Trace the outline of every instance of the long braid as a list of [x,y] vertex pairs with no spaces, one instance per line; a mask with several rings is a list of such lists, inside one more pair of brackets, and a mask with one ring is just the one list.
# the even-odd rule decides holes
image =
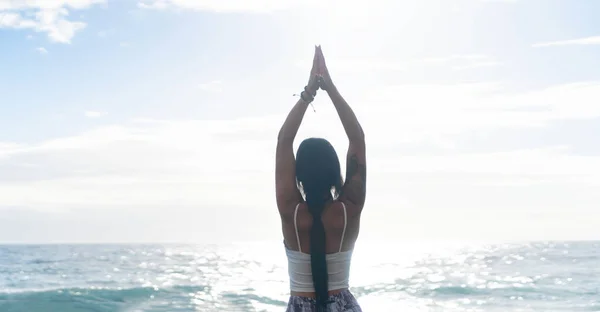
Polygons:
[[326,258],[326,241],[324,225],[321,218],[323,209],[325,205],[326,199],[322,196],[316,196],[307,191],[306,201],[310,212],[313,218],[313,221],[310,234],[310,244],[311,264],[313,283],[315,290],[317,305],[317,311],[327,311],[328,287],[328,276]]

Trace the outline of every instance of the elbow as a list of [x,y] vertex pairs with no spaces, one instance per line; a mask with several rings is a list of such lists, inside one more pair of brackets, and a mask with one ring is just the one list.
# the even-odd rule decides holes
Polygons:
[[295,138],[295,136],[291,135],[285,133],[285,131],[281,130],[278,135],[277,140],[279,144],[293,142]]
[[348,138],[349,140],[349,146],[356,148],[360,150],[365,149],[366,145],[364,136],[353,136]]
[[365,135],[363,130],[362,127],[359,126],[359,128],[357,132],[350,135],[348,135],[348,137],[349,141],[359,143],[363,143],[364,145],[365,139]]
[[362,135],[355,135],[357,136],[352,136],[348,137],[348,140],[352,143],[360,143],[364,144],[365,140],[364,136]]
[[359,136],[355,137],[350,137],[349,140],[350,145],[357,146],[366,146],[365,140],[364,136]]

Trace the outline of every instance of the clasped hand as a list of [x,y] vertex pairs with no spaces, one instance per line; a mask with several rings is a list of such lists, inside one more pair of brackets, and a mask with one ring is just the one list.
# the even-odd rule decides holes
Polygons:
[[315,46],[315,51],[312,68],[307,86],[308,91],[310,92],[312,96],[315,96],[317,91],[319,88],[326,91],[331,89],[333,85],[330,75],[328,71],[322,51],[320,46]]

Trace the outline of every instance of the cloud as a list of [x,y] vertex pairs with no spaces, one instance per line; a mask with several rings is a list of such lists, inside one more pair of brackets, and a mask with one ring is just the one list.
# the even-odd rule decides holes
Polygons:
[[559,41],[550,42],[536,43],[531,46],[537,48],[542,47],[560,46],[575,45],[600,45],[600,36],[594,36],[590,37],[576,39]]
[[97,36],[101,38],[106,38],[115,34],[116,32],[117,31],[113,28],[109,28],[111,29],[107,29],[101,30],[97,32]]
[[[586,119],[600,116],[600,107],[594,103],[594,98],[600,97],[600,82],[587,82],[550,86],[543,89],[514,93],[507,93],[501,84],[489,83],[455,84],[444,85],[426,84],[413,84],[377,87],[370,90],[361,97],[360,101],[368,101],[369,105],[376,112],[368,116],[390,116],[403,119],[410,123],[415,122],[413,117],[403,117],[417,114],[424,116],[426,112],[431,121],[419,119],[415,121],[426,127],[436,127],[437,123],[442,122],[441,126],[446,128],[450,126],[460,128],[476,127],[519,126],[540,126],[552,121],[568,119]],[[438,115],[445,120],[440,121],[435,119]]]
[[41,54],[46,54],[48,53],[47,49],[46,49],[43,47],[39,47],[35,49],[37,50],[36,51]]
[[198,87],[200,90],[212,92],[222,92],[222,88],[223,82],[220,80],[215,80],[205,83],[199,84]]
[[[347,97],[360,118],[367,136],[369,165],[369,195],[364,226],[366,234],[381,231],[395,233],[388,219],[411,220],[423,228],[432,225],[431,215],[441,216],[468,228],[473,226],[456,216],[505,214],[506,223],[516,218],[506,211],[518,211],[520,218],[541,211],[556,211],[556,218],[568,221],[570,216],[592,210],[600,198],[600,156],[575,154],[570,145],[546,142],[537,147],[510,147],[494,144],[495,150],[482,148],[470,138],[495,132],[519,131],[520,136],[526,136],[534,130],[548,128],[560,120],[600,117],[600,111],[593,99],[600,97],[600,83],[590,82],[555,86],[528,92],[507,92],[498,84],[405,85],[380,87],[358,97],[349,92]],[[258,214],[273,216],[264,226],[277,229],[277,220],[273,197],[274,151],[276,134],[286,115],[265,115],[256,117],[221,120],[163,120],[140,118],[125,123],[101,126],[78,134],[50,139],[35,143],[17,142],[0,143],[0,207],[23,207],[46,211],[93,211],[119,209],[131,214],[151,211],[166,222],[181,222],[170,214],[177,207],[195,212],[198,218],[221,222],[232,216],[245,216],[238,220],[229,220],[228,226],[252,234],[245,220]],[[308,111],[297,138],[316,136],[324,136],[332,142],[344,167],[347,141],[334,109],[323,96],[314,102],[317,112]],[[495,219],[486,221],[486,226],[499,229]]]
[[478,68],[485,67],[494,67],[503,65],[492,56],[477,54],[467,54],[463,55],[454,55],[443,57],[426,58],[418,60],[411,62],[416,65],[430,65],[447,66],[455,70],[465,70]]
[[87,9],[93,5],[105,2],[107,0],[57,0],[35,1],[24,1],[0,0],[0,28],[25,29],[46,33],[49,39],[54,42],[63,43],[70,43],[75,34],[86,27],[86,23],[78,21],[73,21],[69,19],[69,11]]
[[[338,8],[343,4],[347,10],[349,3],[341,1],[336,1],[296,0],[255,0],[251,1],[239,0],[230,0],[226,1],[218,0],[138,0],[138,7],[145,9],[165,10],[166,9],[183,9],[203,11],[224,12],[241,12],[268,13],[281,10],[287,10],[305,7],[319,7]],[[478,0],[485,2],[515,2],[519,0]],[[378,1],[377,5],[382,3],[389,4],[389,1]],[[376,4],[371,0],[370,6]]]
[[45,9],[51,9],[68,8],[77,10],[81,9],[85,9],[95,4],[105,3],[105,0],[50,0],[38,1],[16,0],[0,0],[0,10],[12,10]]
[[160,10],[168,8],[172,3],[169,2],[171,1],[163,0],[143,0],[138,2],[138,6],[143,9],[153,9]]
[[226,12],[246,12],[263,13],[303,6],[316,1],[308,1],[290,0],[286,1],[272,0],[261,0],[255,1],[233,0],[229,1],[211,0],[142,0],[138,2],[138,7],[145,9],[153,9],[162,10],[172,8],[176,8],[203,11]]
[[83,114],[87,117],[90,118],[98,118],[106,116],[107,114],[106,112],[92,111],[87,111]]
[[[503,64],[492,56],[475,54],[466,54],[464,55],[453,55],[441,57],[432,57],[416,58],[411,60],[401,61],[385,59],[357,58],[335,58],[328,62],[328,66],[335,68],[336,72],[349,73],[360,73],[377,71],[382,72],[407,71],[419,69],[427,67],[435,67],[446,68],[454,70],[465,70],[486,67],[493,67],[500,66]],[[308,60],[295,61],[295,64],[299,68],[305,68]]]
[[[230,0],[226,1],[218,0],[138,0],[138,7],[145,9],[161,10],[172,9],[178,9],[204,11],[209,11],[223,13],[241,12],[260,13],[271,13],[276,11],[289,10],[301,8],[318,7],[321,9],[331,9],[336,11],[340,15],[339,8],[344,5],[344,11],[348,11],[365,10],[360,6],[356,6],[350,7],[352,3],[336,0],[336,1],[298,0],[255,0],[251,1],[239,0]],[[389,7],[391,1],[381,0],[376,0],[369,3],[370,8],[378,4],[381,7],[385,6]],[[516,2],[519,0],[477,0],[484,2]]]
[[441,57],[429,57],[418,60],[416,62],[427,63],[446,63],[454,61],[485,61],[490,59],[491,57],[486,55],[476,54],[464,54],[460,55],[453,55]]
[[461,65],[456,65],[452,66],[452,69],[457,70],[464,70],[480,68],[485,67],[495,67],[500,66],[503,64],[501,62],[493,61],[484,61],[480,62],[474,62],[469,64]]

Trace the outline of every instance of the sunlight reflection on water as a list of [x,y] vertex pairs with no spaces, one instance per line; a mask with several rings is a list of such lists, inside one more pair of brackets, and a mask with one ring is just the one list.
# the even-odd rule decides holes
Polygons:
[[[26,302],[82,302],[96,307],[98,311],[284,311],[289,297],[289,286],[283,242],[260,243],[218,245],[152,245],[50,247],[2,247],[0,257],[4,274],[0,278],[0,312],[3,302],[19,302],[24,305],[15,310],[33,311]],[[459,244],[453,243],[408,242],[388,243],[362,241],[356,245],[351,271],[351,290],[366,311],[546,311],[599,310],[600,248],[592,243]],[[65,307],[56,310],[69,310]]]

